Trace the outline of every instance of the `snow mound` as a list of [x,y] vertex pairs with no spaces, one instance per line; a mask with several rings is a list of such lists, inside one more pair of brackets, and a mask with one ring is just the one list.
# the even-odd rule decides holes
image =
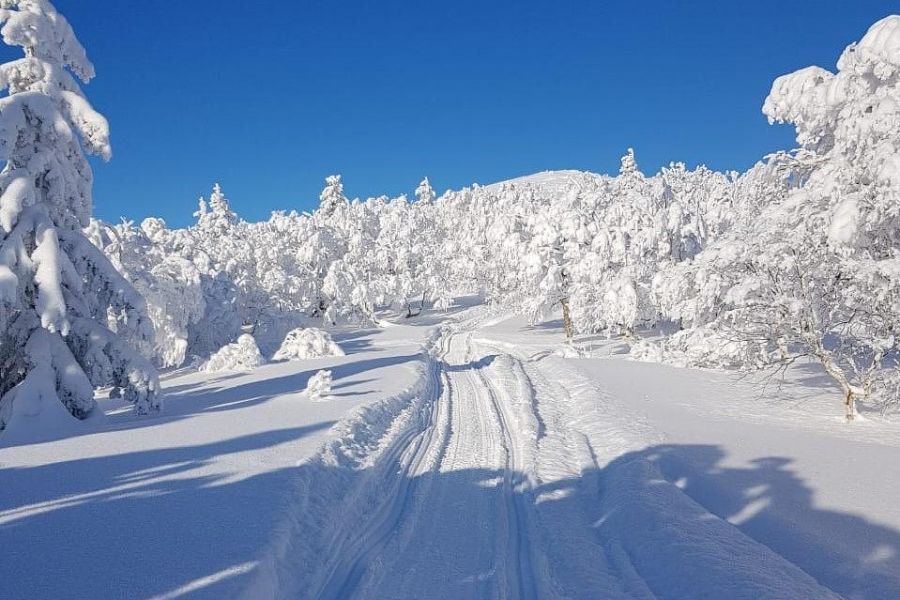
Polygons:
[[242,371],[251,370],[261,365],[265,362],[252,335],[242,334],[235,343],[227,344],[214,354],[210,358],[200,369],[204,372],[231,371]]
[[286,335],[280,349],[273,355],[273,360],[302,360],[315,358],[346,355],[342,349],[336,344],[328,333],[320,329],[310,328],[306,329],[298,328],[291,331]]
[[331,393],[332,383],[332,373],[328,370],[320,370],[310,379],[307,385],[306,391],[311,401],[323,401],[328,399]]

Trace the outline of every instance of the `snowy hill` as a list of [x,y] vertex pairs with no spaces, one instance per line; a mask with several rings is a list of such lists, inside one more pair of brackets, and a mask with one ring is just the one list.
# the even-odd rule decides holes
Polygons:
[[569,186],[590,181],[595,181],[603,176],[588,172],[573,170],[559,170],[555,171],[545,171],[515,178],[484,186],[487,191],[497,192],[505,186],[532,187],[547,196],[560,196]]

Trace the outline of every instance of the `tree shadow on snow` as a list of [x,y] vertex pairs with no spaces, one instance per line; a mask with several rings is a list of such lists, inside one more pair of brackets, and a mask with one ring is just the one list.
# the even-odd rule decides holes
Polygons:
[[[245,478],[241,473],[210,475],[201,469],[219,456],[255,451],[288,443],[330,427],[334,422],[324,421],[310,426],[269,431],[212,443],[69,460],[64,457],[54,464],[25,468],[0,469],[0,541],[5,553],[0,565],[0,580],[4,581],[2,596],[7,599],[62,598],[147,598],[218,573],[222,584],[227,582],[229,569],[248,563],[267,542],[272,531],[260,529],[259,524],[279,521],[295,469],[280,469]],[[215,598],[216,580],[203,585],[203,592]]]
[[[297,540],[281,566],[308,565],[280,582],[285,597],[354,598],[364,587],[368,595],[396,598],[448,598],[499,595],[665,599],[738,598],[747,600],[844,597],[859,600],[893,600],[900,597],[900,533],[856,515],[818,508],[812,501],[812,491],[791,469],[790,459],[764,456],[742,466],[725,466],[722,448],[708,445],[661,445],[622,455],[604,468],[587,469],[578,477],[529,486],[526,475],[481,468],[429,473],[397,482],[383,474],[394,470],[355,472],[350,479],[343,470],[316,473],[305,489],[327,488],[338,493],[332,496],[311,495],[302,502],[309,510],[296,525]],[[497,566],[510,563],[508,552],[520,569],[533,570],[532,576],[506,577]],[[387,571],[398,584],[388,589],[367,589]],[[516,499],[510,504],[500,483],[507,478]],[[399,492],[395,509],[380,508],[391,495]],[[528,586],[528,594],[509,585]]]
[[334,340],[347,355],[351,355],[363,352],[379,351],[374,348],[373,338],[378,335],[382,334],[384,330],[377,328],[369,328],[367,329],[355,329],[332,331],[332,337]]

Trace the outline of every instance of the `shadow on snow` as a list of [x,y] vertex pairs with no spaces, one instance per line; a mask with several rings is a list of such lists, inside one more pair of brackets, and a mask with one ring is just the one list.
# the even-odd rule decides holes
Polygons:
[[[190,473],[218,456],[260,449],[295,440],[332,424],[326,421],[306,427],[277,430],[212,443],[60,462],[34,468],[5,468],[0,473],[0,543],[6,550],[0,569],[5,598],[131,598],[165,594],[186,585],[186,597],[214,597],[247,585],[273,532],[256,526],[259,522],[280,523],[290,511],[302,511],[290,520],[303,527],[285,560],[292,561],[297,581],[281,584],[296,597],[308,597],[305,586],[330,559],[345,561],[351,556],[331,556],[344,538],[358,534],[360,524],[342,517],[359,513],[357,491],[374,483],[370,473],[306,464],[251,477],[197,476]],[[602,593],[611,598],[631,596],[628,587],[622,585],[624,570],[634,571],[656,598],[689,599],[728,593],[730,598],[775,598],[784,590],[758,585],[766,577],[788,587],[794,572],[757,542],[764,544],[823,584],[848,598],[871,600],[900,598],[900,533],[857,516],[816,508],[811,491],[791,470],[790,459],[763,456],[744,467],[724,467],[722,449],[707,445],[660,445],[624,455],[603,468],[585,471],[580,478],[560,480],[520,492],[531,516],[526,553],[541,548],[552,577],[576,594]],[[416,490],[437,489],[474,507],[492,503],[501,471],[470,469],[422,476],[408,483]],[[431,555],[446,592],[472,590],[471,585],[500,585],[478,571],[477,557],[455,550],[452,539],[429,539],[429,547],[408,548],[417,556]],[[496,536],[465,511],[426,515],[431,525],[451,519],[460,539]],[[784,515],[803,512],[807,526],[801,530]],[[513,474],[514,484],[526,480],[522,474]]]

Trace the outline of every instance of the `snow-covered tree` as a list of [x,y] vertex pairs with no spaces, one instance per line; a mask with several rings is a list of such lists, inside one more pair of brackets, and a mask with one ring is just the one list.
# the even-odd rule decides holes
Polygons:
[[93,243],[107,254],[116,268],[143,297],[155,331],[153,346],[149,354],[159,366],[181,366],[186,360],[189,341],[188,328],[203,317],[206,307],[201,285],[202,274],[193,262],[169,249],[170,236],[163,220],[147,218],[138,229],[129,221],[113,227],[92,219],[86,232]]
[[320,402],[328,399],[332,392],[332,372],[329,370],[320,370],[311,377],[307,384],[306,392],[310,400],[316,402]]
[[223,192],[220,185],[215,183],[208,204],[203,197],[200,198],[198,210],[195,214],[198,219],[197,227],[211,235],[225,236],[238,221],[237,216],[230,208],[230,204]]
[[206,372],[233,371],[249,371],[261,365],[265,362],[253,336],[249,334],[242,334],[235,342],[224,346],[212,355],[207,362],[202,365],[201,369]]
[[847,47],[838,61],[836,75],[815,66],[776,79],[763,111],[773,121],[794,123],[800,148],[796,155],[797,170],[803,173],[802,184],[779,209],[788,243],[785,260],[775,273],[793,273],[793,299],[802,316],[782,337],[800,343],[803,349],[821,362],[826,372],[841,386],[849,420],[855,416],[855,399],[867,396],[885,355],[897,348],[896,334],[900,325],[900,173],[900,16],[890,16],[874,24],[860,41]]
[[426,176],[415,191],[415,196],[418,202],[428,204],[432,203],[436,198],[435,192],[430,183],[428,178]]
[[5,162],[0,180],[0,429],[19,420],[42,423],[59,420],[60,409],[83,419],[95,409],[94,388],[111,384],[143,414],[161,408],[157,372],[124,340],[150,338],[152,331],[142,298],[82,232],[91,215],[92,172],[83,152],[111,158],[107,121],[88,103],[74,77],[86,83],[94,77],[94,69],[68,23],[47,0],[0,0],[0,32],[6,44],[21,47],[25,57],[0,65],[0,85],[8,94],[0,100],[0,155]]
[[313,328],[299,328],[290,331],[285,337],[279,349],[273,356],[273,360],[304,360],[316,358],[335,356],[344,356],[344,352],[326,331]]
[[343,192],[343,183],[340,175],[331,175],[326,178],[326,186],[323,190],[320,196],[320,201],[319,210],[325,218],[332,216],[339,207],[349,203]]
[[[771,120],[795,124],[799,151],[773,156],[768,166],[757,168],[742,179],[751,183],[736,189],[755,213],[744,214],[721,239],[702,252],[692,264],[659,276],[656,289],[672,316],[693,329],[672,338],[706,362],[733,362],[740,366],[783,365],[806,355],[816,360],[841,388],[847,419],[854,419],[857,399],[870,397],[880,384],[894,379],[883,367],[894,362],[900,314],[900,211],[900,32],[900,16],[876,22],[859,43],[849,45],[840,58],[836,75],[815,66],[776,79],[762,109]],[[709,335],[697,336],[697,327]],[[747,202],[756,195],[760,202]],[[783,180],[794,187],[786,190]]]

